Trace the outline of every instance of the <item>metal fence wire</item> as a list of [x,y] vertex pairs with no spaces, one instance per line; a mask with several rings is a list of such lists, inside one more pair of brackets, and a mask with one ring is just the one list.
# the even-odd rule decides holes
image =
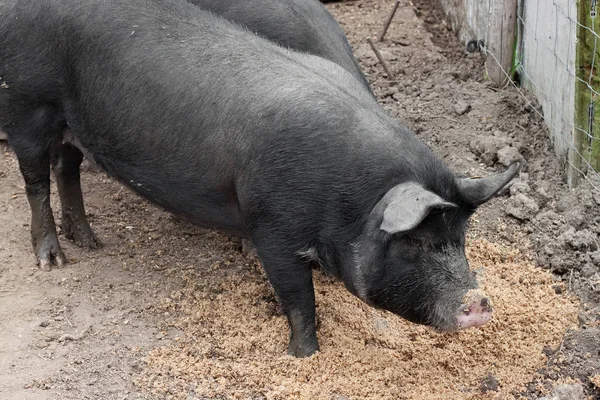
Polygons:
[[[595,118],[600,116],[600,108],[596,103],[600,94],[600,77],[596,70],[600,57],[600,19],[597,15],[598,0],[518,0],[517,17],[517,33],[513,68],[509,71],[502,69],[508,80],[530,105],[545,121],[549,129],[550,137],[558,156],[565,161],[569,185],[574,187],[581,178],[586,179],[595,190],[600,190],[600,122]],[[542,105],[543,115],[531,104],[525,95],[525,91],[533,93]],[[483,51],[501,68],[499,58],[485,46],[488,42],[484,41]],[[516,71],[521,76],[521,88],[511,79]],[[488,0],[491,9],[493,0]]]

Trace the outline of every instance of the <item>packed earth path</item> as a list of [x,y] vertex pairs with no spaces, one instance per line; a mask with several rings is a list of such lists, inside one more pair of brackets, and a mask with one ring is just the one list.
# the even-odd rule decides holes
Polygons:
[[[383,43],[376,43],[397,79],[390,82],[365,39],[377,37],[395,1],[356,0],[327,5],[343,27],[380,103],[393,115],[404,122],[458,173],[470,176],[481,176],[502,170],[513,160],[523,161],[523,171],[510,189],[481,208],[473,217],[467,243],[468,255],[495,307],[494,320],[484,328],[443,335],[362,304],[334,280],[315,270],[320,352],[309,359],[295,359],[284,354],[289,328],[257,259],[242,255],[240,240],[195,227],[154,207],[100,172],[83,172],[82,183],[89,220],[105,247],[99,250],[85,251],[58,235],[70,263],[46,273],[36,267],[29,236],[30,212],[16,158],[7,147],[0,148],[0,372],[0,400],[81,399],[493,399],[542,398],[580,399],[600,397],[600,328],[600,236],[600,195],[585,184],[573,191],[566,188],[560,162],[554,157],[543,120],[529,102],[510,88],[498,90],[484,80],[483,57],[467,53],[449,29],[433,0],[402,1]],[[60,221],[58,198],[52,195],[56,221]]]

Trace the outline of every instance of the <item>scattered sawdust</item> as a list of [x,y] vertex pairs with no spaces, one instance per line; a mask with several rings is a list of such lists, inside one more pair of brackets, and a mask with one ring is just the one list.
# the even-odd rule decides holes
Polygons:
[[[498,246],[483,240],[477,240],[468,245],[467,254],[474,268],[485,267],[484,291],[494,300],[494,318],[486,327],[447,334],[439,334],[428,328],[409,323],[391,314],[370,308],[348,293],[341,283],[332,282],[320,273],[315,274],[321,352],[307,359],[296,359],[285,355],[288,333],[285,317],[279,311],[269,285],[258,268],[242,267],[213,283],[189,275],[184,289],[175,293],[159,307],[160,312],[178,316],[173,324],[185,333],[179,341],[151,351],[146,360],[147,366],[135,380],[137,386],[165,398],[186,399],[190,396],[235,399],[333,399],[498,399],[513,398],[547,361],[541,350],[546,346],[557,347],[567,328],[575,327],[578,307],[576,300],[565,294],[557,295],[553,289],[551,276],[537,268],[517,250]],[[241,259],[214,263],[212,269],[231,268],[230,263],[244,265]],[[482,383],[491,376],[498,385],[482,394]]]

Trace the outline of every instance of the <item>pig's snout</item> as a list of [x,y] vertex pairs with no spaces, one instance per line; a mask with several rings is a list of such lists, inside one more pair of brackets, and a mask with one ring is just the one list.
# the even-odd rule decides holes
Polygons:
[[466,328],[483,326],[491,319],[492,313],[492,305],[490,300],[481,291],[477,290],[476,291],[472,291],[466,295],[464,304],[459,308],[457,316],[457,323],[460,328]]

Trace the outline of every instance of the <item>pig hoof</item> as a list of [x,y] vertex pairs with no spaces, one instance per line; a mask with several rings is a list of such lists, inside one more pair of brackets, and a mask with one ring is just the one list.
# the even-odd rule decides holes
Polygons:
[[76,235],[71,239],[74,243],[80,247],[89,249],[93,250],[94,249],[99,249],[103,247],[102,243],[96,236],[92,231],[91,233],[84,235]]
[[50,253],[42,257],[38,257],[38,264],[40,269],[47,272],[51,270],[53,265],[58,267],[62,267],[66,262],[66,258],[60,249],[58,252],[54,254]]
[[310,356],[319,350],[319,345],[316,339],[312,340],[305,340],[304,342],[297,340],[292,339],[289,344],[287,354],[298,358],[302,358]]
[[100,241],[90,227],[73,227],[72,225],[63,223],[63,231],[66,238],[70,240],[78,246],[83,248],[92,249],[100,249],[103,245],[101,241]]
[[34,246],[38,267],[44,271],[50,271],[53,265],[54,266],[60,267],[66,264],[66,258],[61,248],[55,233],[45,236],[37,240],[32,234],[32,242]]

